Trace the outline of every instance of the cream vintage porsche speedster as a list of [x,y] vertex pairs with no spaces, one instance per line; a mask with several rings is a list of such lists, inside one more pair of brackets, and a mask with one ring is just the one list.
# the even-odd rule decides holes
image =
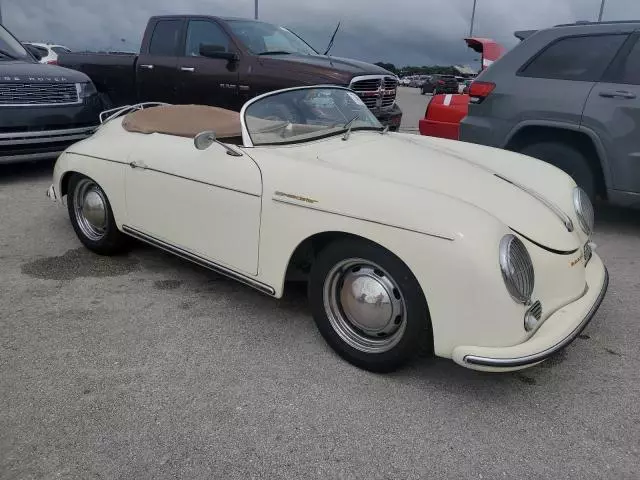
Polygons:
[[228,276],[275,297],[281,297],[287,278],[306,278],[312,314],[321,333],[335,351],[353,364],[374,371],[391,371],[425,347],[468,368],[492,371],[516,370],[539,363],[572,341],[592,318],[606,291],[608,276],[604,264],[592,248],[593,209],[586,195],[567,174],[548,164],[511,152],[442,139],[387,132],[353,91],[335,86],[310,86],[276,91],[249,100],[240,113],[204,106],[137,105],[107,113],[95,135],[68,148],[57,161],[49,197],[66,200],[71,222],[82,243],[94,252],[107,255],[122,252],[131,236]]

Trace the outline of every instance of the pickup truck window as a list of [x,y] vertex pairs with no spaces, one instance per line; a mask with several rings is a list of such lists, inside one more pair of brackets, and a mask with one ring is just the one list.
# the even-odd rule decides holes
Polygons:
[[226,33],[216,24],[209,21],[197,20],[193,20],[189,22],[187,33],[187,38],[185,48],[185,52],[186,56],[200,56],[200,45],[215,45],[223,47],[225,52],[229,51],[229,39]]
[[294,53],[308,55],[318,55],[316,51],[299,37],[285,28],[262,22],[246,20],[229,20],[228,23],[231,29],[238,39],[240,39],[248,50],[254,54],[268,54],[269,52],[286,53]]
[[182,21],[180,20],[160,20],[156,25],[153,32],[149,48],[149,53],[153,55],[166,56],[174,56],[177,54],[176,50],[179,40]]

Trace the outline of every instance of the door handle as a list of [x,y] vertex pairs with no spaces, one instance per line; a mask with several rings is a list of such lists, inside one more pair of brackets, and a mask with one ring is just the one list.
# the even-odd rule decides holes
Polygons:
[[134,169],[139,169],[144,170],[148,167],[142,162],[138,161],[133,161],[129,163],[129,166]]
[[154,65],[152,64],[142,64],[141,63],[140,68],[142,68],[150,70],[154,69]]
[[181,67],[181,71],[186,72],[194,72],[195,70],[195,68],[193,67]]
[[614,98],[635,99],[636,97],[637,96],[633,93],[628,91],[602,91],[598,93],[601,97],[608,98]]

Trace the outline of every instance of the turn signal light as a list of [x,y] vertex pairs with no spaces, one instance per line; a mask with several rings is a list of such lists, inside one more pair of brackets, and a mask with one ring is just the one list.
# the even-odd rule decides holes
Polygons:
[[475,81],[470,84],[469,90],[470,102],[476,104],[480,103],[486,99],[489,95],[496,87],[495,83],[489,82]]

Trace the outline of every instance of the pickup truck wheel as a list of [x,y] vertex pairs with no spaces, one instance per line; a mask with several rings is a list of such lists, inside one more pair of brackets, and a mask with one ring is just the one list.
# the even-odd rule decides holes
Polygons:
[[78,174],[73,174],[69,181],[69,188],[67,196],[67,206],[71,222],[76,233],[81,242],[89,249],[96,253],[103,255],[111,255],[124,251],[128,245],[128,237],[118,230],[110,204],[105,193],[97,183],[88,177]]
[[320,252],[313,265],[309,281],[309,297],[314,319],[321,334],[332,348],[342,357],[358,367],[375,372],[388,372],[396,369],[413,357],[423,344],[431,349],[432,343],[430,322],[425,298],[417,281],[406,265],[397,257],[379,246],[363,240],[345,239],[331,244]]
[[557,142],[541,142],[524,146],[519,152],[520,153],[542,160],[559,168],[572,177],[578,186],[582,187],[593,203],[596,193],[596,187],[594,174],[585,155],[577,149],[565,143]]

